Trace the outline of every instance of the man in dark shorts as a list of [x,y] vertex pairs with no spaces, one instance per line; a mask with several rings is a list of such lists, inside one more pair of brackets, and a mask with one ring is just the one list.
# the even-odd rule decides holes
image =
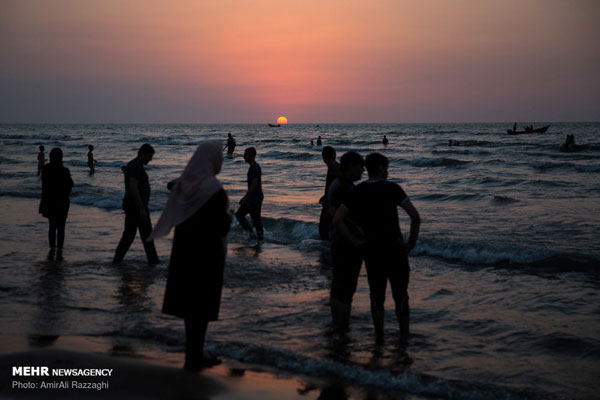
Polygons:
[[135,238],[138,228],[149,264],[159,264],[159,259],[153,241],[146,241],[152,230],[148,207],[150,195],[150,187],[149,180],[144,168],[152,159],[155,151],[151,145],[146,143],[140,147],[137,157],[130,161],[126,166],[122,168],[124,174],[125,188],[125,195],[123,201],[123,208],[125,212],[125,225],[123,234],[115,253],[113,263],[120,264],[125,256],[128,250]]
[[[352,298],[356,289],[362,261],[361,249],[355,246],[339,234],[332,224],[330,230],[332,241],[331,247],[332,259],[332,279],[330,295],[330,304],[333,324],[336,330],[343,332],[348,332]],[[353,182],[360,179],[364,170],[364,160],[357,152],[347,152],[342,156],[340,166],[340,176],[334,180],[329,188],[327,201],[331,219],[347,195],[355,187]]]
[[329,213],[329,208],[327,199],[328,191],[332,182],[340,175],[340,165],[336,160],[336,151],[330,146],[325,146],[322,151],[322,157],[323,161],[328,167],[326,178],[326,182],[324,194],[319,201],[322,207],[319,224],[319,232],[321,240],[330,240],[329,232],[331,221],[331,217]]
[[255,228],[258,240],[263,240],[263,229],[261,217],[261,208],[264,197],[261,180],[262,171],[260,166],[255,160],[257,152],[253,146],[245,150],[243,158],[250,166],[247,173],[247,179],[248,191],[239,202],[240,206],[235,214],[238,221],[244,230],[252,232],[252,230],[246,219],[245,215],[250,214],[252,220]]
[[[369,283],[372,315],[377,341],[383,341],[384,311],[385,294],[387,282],[389,279],[395,304],[395,311],[399,322],[401,343],[407,343],[409,335],[409,307],[407,290],[409,279],[408,253],[414,248],[418,237],[420,222],[420,215],[402,188],[398,185],[388,181],[388,159],[379,153],[373,153],[366,157],[365,164],[369,177],[368,181],[359,184],[348,194],[334,217],[334,223],[338,232],[355,246],[363,248],[365,264]],[[399,224],[397,206],[401,206],[411,219],[410,235],[407,243],[404,243]],[[347,222],[348,217],[356,223],[364,235],[359,234]]]

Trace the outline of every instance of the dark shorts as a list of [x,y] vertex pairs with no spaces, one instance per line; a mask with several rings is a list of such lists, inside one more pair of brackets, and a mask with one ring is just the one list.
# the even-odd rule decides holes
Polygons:
[[407,291],[409,280],[410,269],[408,261],[408,255],[403,245],[398,243],[381,246],[368,246],[365,250],[365,262],[370,290],[371,306],[373,310],[383,310],[384,306],[387,281],[389,280],[396,306],[397,313],[408,314],[408,296]]
[[353,295],[355,292],[362,263],[362,252],[358,249],[342,239],[337,238],[331,243],[332,263],[332,272],[331,295],[334,298],[346,304],[351,304]]

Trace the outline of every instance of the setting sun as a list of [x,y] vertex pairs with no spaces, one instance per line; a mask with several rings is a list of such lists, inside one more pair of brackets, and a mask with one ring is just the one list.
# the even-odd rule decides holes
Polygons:
[[287,124],[288,122],[287,118],[282,116],[277,119],[277,123],[280,124]]

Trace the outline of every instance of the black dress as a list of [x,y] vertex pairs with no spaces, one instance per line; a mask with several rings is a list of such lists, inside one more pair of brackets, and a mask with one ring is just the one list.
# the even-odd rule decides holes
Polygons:
[[218,319],[223,280],[223,276],[226,252],[224,241],[230,227],[231,219],[228,213],[228,197],[222,188],[204,205],[192,216],[176,227],[174,237],[162,312],[184,318],[195,318],[213,322]]
[[42,193],[39,211],[46,218],[66,219],[68,214],[70,203],[70,196],[71,190],[74,185],[69,169],[61,165],[46,164],[42,170]]

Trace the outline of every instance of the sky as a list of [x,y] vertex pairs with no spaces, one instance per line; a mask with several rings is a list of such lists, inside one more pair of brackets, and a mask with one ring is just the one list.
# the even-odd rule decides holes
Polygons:
[[600,1],[590,0],[203,0],[158,1],[154,0],[0,0],[0,123],[24,122],[43,123],[267,123],[285,115],[291,123],[429,122],[600,121]]

